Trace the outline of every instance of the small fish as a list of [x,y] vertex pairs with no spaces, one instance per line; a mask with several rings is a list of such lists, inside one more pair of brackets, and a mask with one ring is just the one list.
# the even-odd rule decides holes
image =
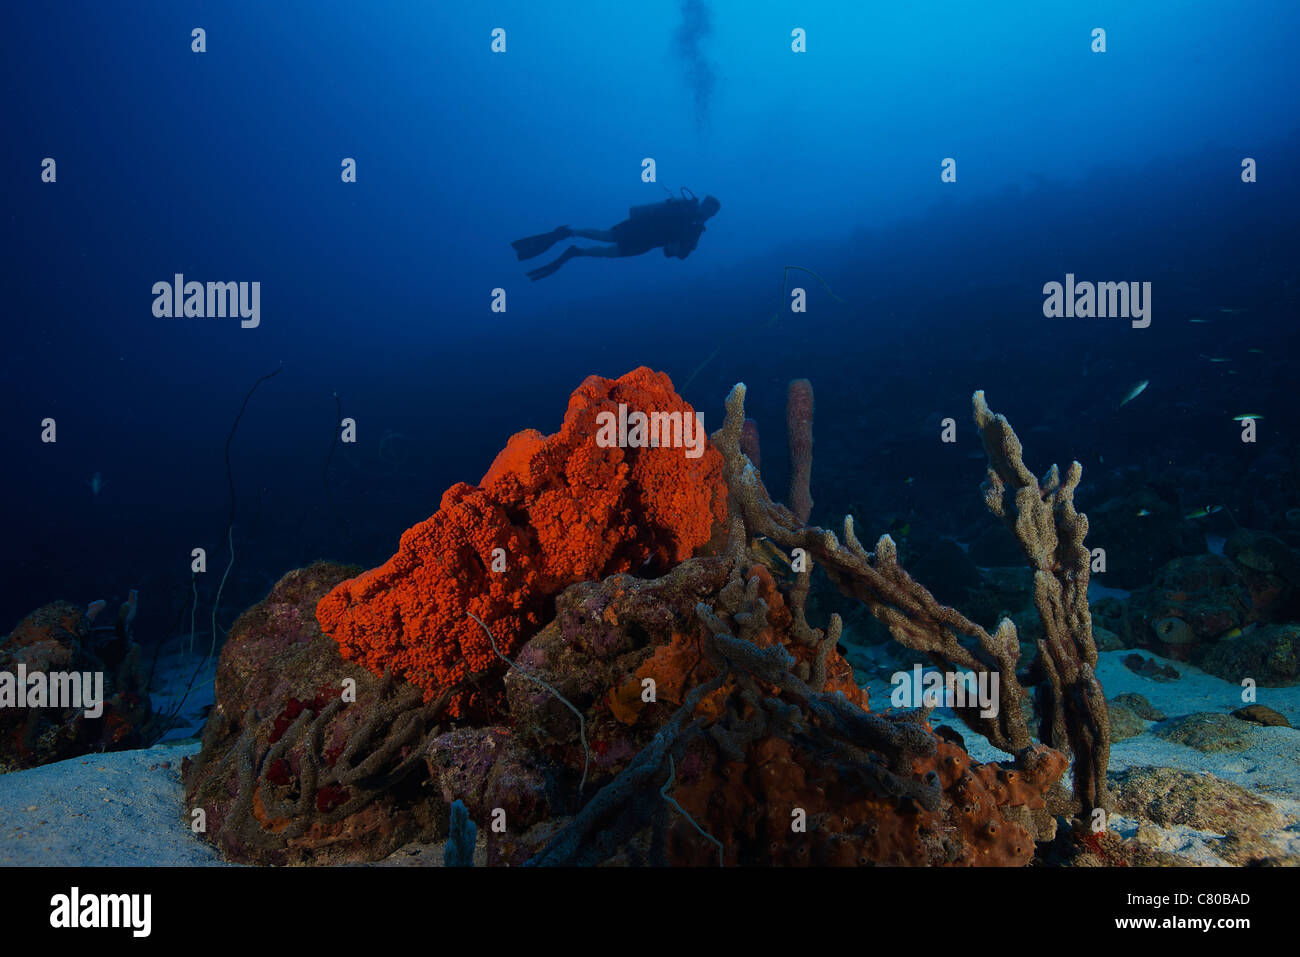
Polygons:
[[1221,308],[1217,311],[1221,313],[1230,314],[1238,314],[1247,312],[1249,310],[1242,308]]
[[1245,413],[1233,417],[1232,421],[1241,422],[1248,420],[1258,420],[1263,418],[1263,416],[1259,414],[1249,413]]
[[914,477],[908,476],[903,482],[903,484],[909,486],[914,485],[915,481]]
[[1254,629],[1256,623],[1252,622],[1244,628],[1240,627],[1234,627],[1220,636],[1220,638],[1236,638],[1251,633]]
[[1217,513],[1222,510],[1222,506],[1216,505],[1209,505],[1196,510],[1185,516],[1187,520],[1203,518]]
[[85,480],[85,484],[91,489],[93,495],[97,497],[106,484],[99,472],[95,472],[92,478]]
[[1151,515],[1151,511],[1145,508],[1140,508],[1136,513],[1136,517],[1145,517]]
[[1203,354],[1199,354],[1200,357],[1214,363],[1223,363],[1233,361],[1229,358],[1225,357],[1214,357]]
[[1208,324],[1212,322],[1212,320],[1207,319],[1199,317],[1193,317],[1188,319],[1188,322],[1192,323],[1201,324]]
[[1265,354],[1265,350],[1257,348],[1250,348],[1247,352],[1254,354]]
[[1133,386],[1123,398],[1117,407],[1121,408],[1139,395],[1146,389],[1149,384],[1149,380],[1142,380]]

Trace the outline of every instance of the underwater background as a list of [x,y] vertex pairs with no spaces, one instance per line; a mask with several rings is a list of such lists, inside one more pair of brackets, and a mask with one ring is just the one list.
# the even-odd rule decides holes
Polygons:
[[[222,629],[287,571],[321,557],[372,567],[392,555],[401,531],[431,514],[448,485],[477,481],[514,431],[558,427],[569,393],[590,373],[613,377],[641,364],[665,372],[713,430],[733,382],[749,384],[748,412],[766,434],[763,473],[774,490],[786,485],[782,423],[786,381],[807,376],[817,389],[814,523],[853,511],[867,536],[891,530],[916,560],[945,536],[973,550],[990,523],[978,492],[984,457],[969,412],[975,388],[1016,424],[1037,467],[1080,459],[1080,510],[1110,505],[1110,526],[1144,537],[1138,491],[1168,505],[1164,551],[1214,550],[1238,523],[1298,541],[1300,487],[1292,326],[1297,316],[1300,205],[1293,41],[1300,18],[1295,4],[1101,3],[1052,9],[1033,3],[883,5],[669,0],[639,4],[278,4],[13,7],[4,11],[6,347],[0,354],[5,449],[0,628],[51,600],[120,602],[139,589],[135,636],[147,646],[180,636],[191,602],[190,550],[207,548],[210,569],[224,569],[230,511],[235,558],[218,613]],[[564,224],[601,229],[682,186],[723,203],[689,259],[579,260],[544,282],[529,283],[508,242]],[[1043,286],[1070,273],[1082,280],[1151,282],[1151,323],[1043,317]],[[198,281],[260,281],[262,322],[154,317],[152,285],[179,273]],[[1138,588],[1164,559],[1153,551],[1107,585]],[[202,624],[220,578],[211,572],[196,580]],[[1258,442],[1243,444],[1237,415],[1258,415]],[[335,443],[340,416],[357,420],[357,443]],[[945,417],[958,422],[956,449],[937,441]],[[790,313],[787,292],[807,288],[808,312]],[[790,51],[792,27],[807,30],[807,53]],[[507,28],[507,52],[491,52],[492,28]],[[44,418],[57,420],[58,442],[40,442]],[[206,29],[207,52],[191,52],[193,27]],[[1242,182],[1243,158],[1257,160],[1258,182]],[[57,182],[41,181],[43,158],[57,160]],[[1093,28],[1106,28],[1106,53],[1090,49]],[[357,160],[357,182],[340,179],[345,157]],[[644,158],[655,159],[658,182],[642,182]],[[956,159],[956,183],[940,180],[947,157]]]

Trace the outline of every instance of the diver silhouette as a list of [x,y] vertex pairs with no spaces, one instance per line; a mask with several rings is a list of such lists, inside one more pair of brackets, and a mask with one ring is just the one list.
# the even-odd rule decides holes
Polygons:
[[574,236],[614,244],[610,246],[585,247],[569,246],[557,259],[527,273],[533,282],[552,274],[566,262],[577,257],[617,258],[640,255],[661,246],[666,257],[686,258],[696,247],[699,237],[705,230],[704,223],[720,210],[720,202],[711,195],[700,201],[693,194],[656,203],[630,207],[628,218],[607,229],[575,229],[563,226],[544,234],[523,238],[512,243],[519,260],[526,260],[542,254],[556,243]]

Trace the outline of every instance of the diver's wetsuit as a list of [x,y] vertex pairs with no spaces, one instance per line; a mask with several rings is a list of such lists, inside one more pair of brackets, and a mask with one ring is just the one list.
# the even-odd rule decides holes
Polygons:
[[698,220],[699,200],[670,199],[659,203],[633,207],[629,211],[629,218],[620,222],[609,230],[622,256],[640,255],[657,247],[664,246],[664,256],[683,259],[696,248],[699,238],[705,228],[702,221]]
[[693,197],[689,199],[671,199],[656,203],[633,207],[629,211],[629,217],[607,230],[575,229],[565,226],[547,233],[513,242],[519,260],[524,260],[539,255],[561,240],[575,236],[613,244],[605,247],[570,247],[554,261],[528,273],[530,279],[535,281],[550,275],[571,258],[582,256],[601,257],[624,257],[641,255],[655,248],[662,247],[666,257],[686,258],[696,247],[700,236],[705,230],[704,222],[718,211],[720,205],[716,199],[707,196],[704,203]]

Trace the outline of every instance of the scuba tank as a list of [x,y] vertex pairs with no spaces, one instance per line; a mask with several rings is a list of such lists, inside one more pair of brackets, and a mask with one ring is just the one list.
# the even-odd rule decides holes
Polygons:
[[670,210],[675,213],[679,211],[685,212],[685,207],[689,206],[693,215],[699,204],[697,197],[688,188],[682,187],[680,191],[680,198],[670,195],[669,199],[655,203],[634,206],[629,208],[629,218],[634,220],[645,216]]

